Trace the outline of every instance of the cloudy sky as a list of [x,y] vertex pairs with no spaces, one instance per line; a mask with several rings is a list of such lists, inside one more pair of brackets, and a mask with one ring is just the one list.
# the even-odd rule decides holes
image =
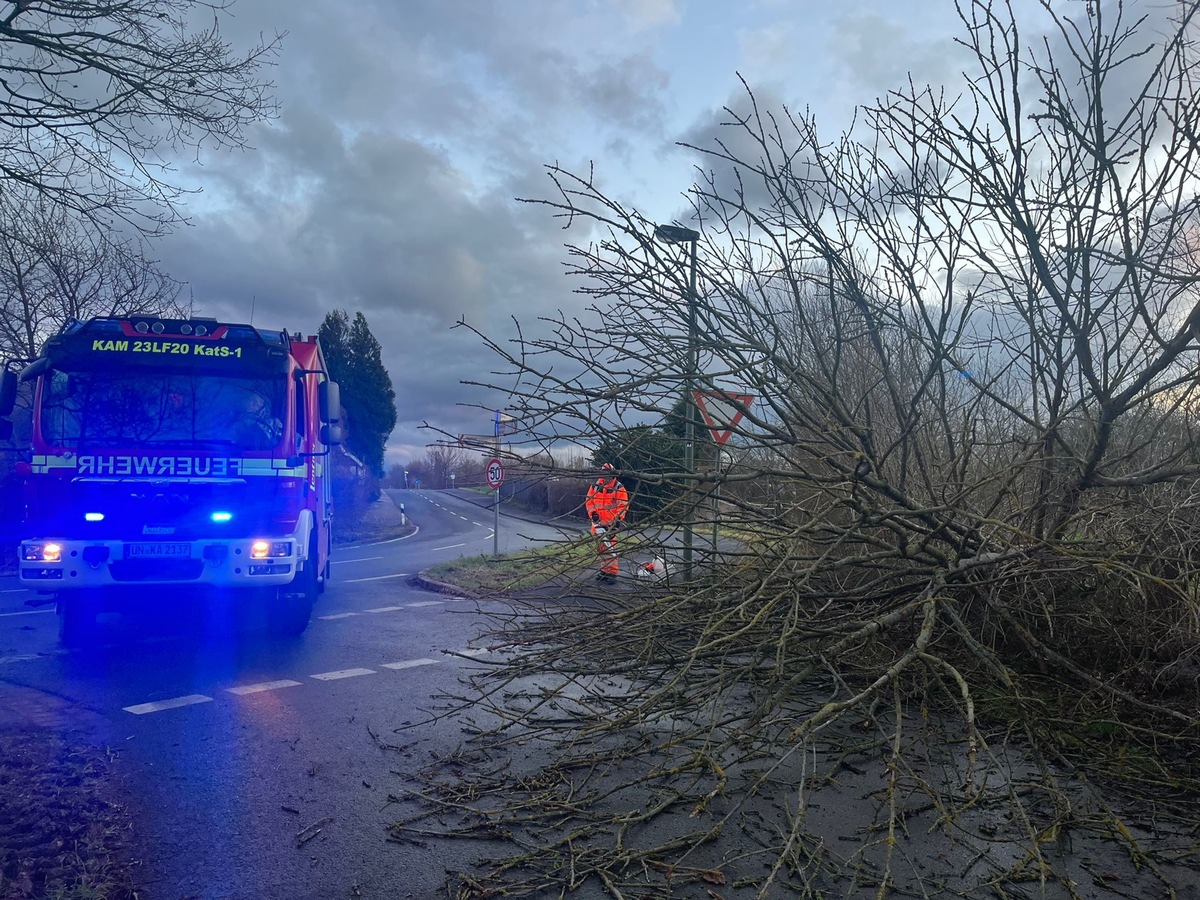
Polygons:
[[573,314],[584,305],[563,269],[565,242],[586,243],[586,234],[567,232],[541,208],[516,199],[553,197],[546,164],[594,174],[607,191],[655,222],[681,218],[697,159],[675,143],[715,134],[723,106],[744,97],[739,74],[761,95],[813,110],[832,138],[856,103],[869,102],[911,71],[924,82],[949,79],[962,62],[952,40],[957,28],[951,0],[548,0],[357,0],[352,5],[298,0],[239,0],[221,30],[236,45],[245,46],[259,34],[286,32],[273,74],[281,115],[252,133],[252,151],[208,156],[180,168],[181,182],[203,190],[186,207],[192,222],[156,248],[163,269],[189,284],[199,314],[252,321],[264,327],[314,332],[330,308],[362,311],[379,342],[397,394],[399,423],[389,445],[388,464],[419,458],[437,436],[421,426],[427,422],[452,433],[489,431],[490,419],[469,404],[498,402],[459,382],[486,377],[497,363],[467,330],[451,328],[460,318],[501,339],[512,333],[511,316],[526,322],[560,309]]

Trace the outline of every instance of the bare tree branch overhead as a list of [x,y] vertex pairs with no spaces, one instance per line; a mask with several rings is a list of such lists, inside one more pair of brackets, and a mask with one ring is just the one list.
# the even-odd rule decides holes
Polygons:
[[133,313],[184,314],[190,304],[181,298],[182,286],[163,272],[147,256],[147,248],[139,240],[113,232],[101,232],[74,218],[71,212],[21,190],[10,189],[0,192],[0,355],[4,358],[33,358],[45,340],[67,321],[105,315],[121,316]]
[[235,51],[220,35],[219,22],[232,6],[231,0],[118,0],[99,4],[82,0],[6,0],[0,4],[0,175],[4,183],[23,186],[101,226],[124,220],[147,233],[158,232],[181,220],[177,206],[182,190],[171,181],[171,161],[180,151],[245,147],[247,126],[276,112],[263,72],[278,48],[279,36],[263,40],[246,52]]

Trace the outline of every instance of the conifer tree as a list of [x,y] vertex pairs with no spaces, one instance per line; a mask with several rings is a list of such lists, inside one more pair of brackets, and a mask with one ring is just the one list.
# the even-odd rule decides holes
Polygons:
[[382,360],[381,346],[372,333],[363,314],[357,311],[352,322],[345,310],[333,310],[327,314],[319,330],[319,335],[331,377],[341,386],[341,399],[346,419],[346,446],[378,477],[382,477],[385,444],[397,421],[394,387]]

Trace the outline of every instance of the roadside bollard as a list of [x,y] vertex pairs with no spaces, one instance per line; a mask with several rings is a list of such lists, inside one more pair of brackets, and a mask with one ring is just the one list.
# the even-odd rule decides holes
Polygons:
[[399,506],[401,514],[402,525],[406,525],[407,523],[404,504],[403,503]]

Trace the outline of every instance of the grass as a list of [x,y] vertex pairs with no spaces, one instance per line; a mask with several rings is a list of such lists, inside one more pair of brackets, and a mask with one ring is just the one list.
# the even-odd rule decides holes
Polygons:
[[115,754],[93,745],[88,736],[58,733],[46,728],[7,727],[0,729],[0,899],[15,900],[136,900],[133,877],[136,867],[131,858],[132,821],[128,810],[108,797]]
[[430,567],[425,573],[432,579],[455,585],[465,591],[482,594],[505,593],[533,589],[573,576],[595,564],[595,550],[590,542],[558,544],[496,557],[487,556],[465,557]]

